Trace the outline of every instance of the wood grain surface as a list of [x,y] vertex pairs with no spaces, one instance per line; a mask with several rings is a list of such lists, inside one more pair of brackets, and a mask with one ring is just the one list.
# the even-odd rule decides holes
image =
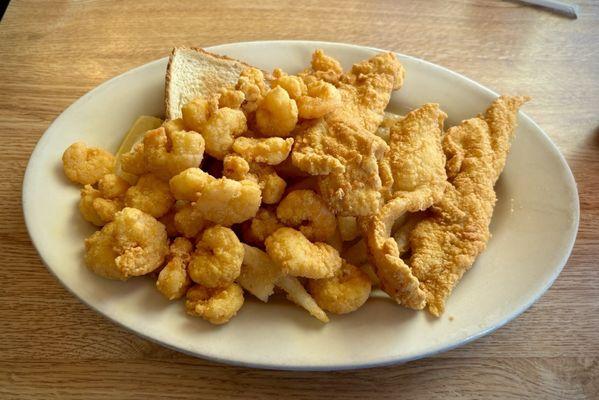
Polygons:
[[[0,25],[0,215],[0,399],[99,398],[198,398],[297,399],[320,398],[466,398],[511,398],[599,399],[599,2],[577,1],[582,10],[577,21],[517,2],[476,0],[466,1],[271,1],[249,2],[234,0],[185,2],[167,1],[12,1]],[[405,365],[366,370],[323,373],[266,371],[226,366],[189,357],[148,342],[110,323],[75,299],[44,268],[28,237],[21,209],[21,185],[29,155],[46,128],[68,105],[98,84],[133,67],[167,55],[173,45],[202,46],[259,39],[308,39],[347,42],[389,49],[420,57],[462,73],[501,93],[527,93],[534,98],[525,110],[550,136],[566,157],[578,183],[582,211],[578,236],[570,261],[554,285],[529,311],[495,333],[456,350]]]

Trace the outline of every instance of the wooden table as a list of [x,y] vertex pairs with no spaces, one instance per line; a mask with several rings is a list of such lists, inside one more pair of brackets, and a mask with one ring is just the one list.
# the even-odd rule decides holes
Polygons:
[[[271,1],[251,2],[222,0],[212,2],[134,1],[12,1],[0,25],[0,261],[0,398],[192,398],[338,398],[457,398],[599,398],[599,2],[580,0],[581,16],[574,21],[544,10],[504,1],[307,1]],[[221,43],[264,39],[311,39],[355,43],[394,50],[426,59],[462,73],[502,93],[527,93],[535,99],[524,110],[542,126],[565,155],[578,183],[582,211],[578,239],[568,264],[551,289],[529,311],[495,333],[466,346],[434,357],[400,366],[356,371],[324,373],[264,371],[219,365],[177,353],[140,338],[110,323],[75,299],[45,270],[26,233],[21,208],[21,182],[30,152],[46,128],[70,103],[103,81],[139,65],[167,55],[173,45],[207,46]]]

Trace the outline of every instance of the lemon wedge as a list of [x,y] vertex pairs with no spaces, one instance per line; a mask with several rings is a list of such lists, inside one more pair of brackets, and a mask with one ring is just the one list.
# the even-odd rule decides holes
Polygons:
[[135,144],[142,140],[146,132],[149,130],[155,129],[161,126],[164,121],[159,118],[143,115],[138,117],[126,134],[116,154],[116,164],[115,169],[117,174],[133,185],[137,179],[134,175],[123,172],[121,168],[121,159],[122,155],[130,151]]

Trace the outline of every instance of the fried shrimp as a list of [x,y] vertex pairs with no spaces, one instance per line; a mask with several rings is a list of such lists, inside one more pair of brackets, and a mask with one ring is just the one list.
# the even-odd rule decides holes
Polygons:
[[144,146],[143,141],[137,143],[133,146],[129,152],[122,154],[121,159],[121,167],[122,171],[130,174],[137,175],[141,175],[147,172],[147,170],[144,158]]
[[256,111],[256,122],[258,130],[263,134],[267,136],[279,136],[284,137],[289,136],[297,124],[298,118],[298,108],[295,100],[291,99],[286,90],[279,86],[276,86],[267,93],[262,102],[260,102]]
[[318,80],[318,81],[309,82],[307,85],[307,93],[299,98],[297,102],[299,117],[305,119],[312,119],[319,118],[331,112],[341,105],[341,95],[337,88],[331,84],[323,81]]
[[305,83],[299,76],[287,75],[281,70],[277,68],[273,71],[273,75],[275,79],[272,82],[272,87],[279,86],[286,90],[290,97],[295,100],[299,99],[303,95],[307,94],[308,89]]
[[217,288],[213,289],[204,287],[200,285],[196,285],[187,290],[185,306],[187,313],[193,316],[198,316],[213,324],[218,325],[224,324],[234,317],[242,306],[244,301],[243,290],[239,285],[233,283],[224,288]]
[[238,155],[234,154],[229,154],[224,157],[223,162],[223,175],[228,178],[236,180],[242,180],[246,178],[250,170],[250,166],[248,162],[242,157]]
[[239,276],[244,255],[244,249],[241,243],[235,234],[231,229],[217,225],[209,228],[204,231],[202,235],[201,240],[197,242],[195,251],[192,256],[188,267],[190,276],[193,281],[209,288],[220,287],[224,287],[230,284]]
[[114,174],[107,174],[102,177],[98,182],[98,187],[103,197],[111,199],[124,196],[127,190],[130,186],[128,182],[122,178]]
[[205,227],[209,225],[209,221],[203,218],[202,214],[190,204],[186,204],[174,213],[174,226],[177,232],[188,238],[195,238]]
[[150,215],[134,208],[125,208],[115,215],[114,221],[109,223],[85,240],[85,263],[95,274],[111,279],[125,280],[132,276],[145,275],[157,269],[163,262],[168,250],[168,244],[166,231],[163,225]]
[[372,284],[367,275],[360,269],[350,264],[344,263],[342,267],[333,277],[329,278],[314,280],[310,280],[308,284],[308,290],[321,308],[335,314],[343,314],[353,312],[362,306],[367,300],[371,292]]
[[107,174],[98,181],[98,189],[93,188],[91,185],[86,185],[81,189],[80,196],[79,209],[84,219],[98,226],[102,226],[113,220],[116,213],[121,210],[124,206],[123,196],[129,187],[127,181],[113,174]]
[[234,142],[232,146],[233,151],[241,155],[246,161],[262,163],[270,165],[277,165],[284,161],[289,156],[293,143],[293,139],[289,138],[285,139],[277,137],[267,138],[258,138],[238,137]]
[[198,168],[188,168],[170,179],[169,184],[170,190],[175,198],[176,200],[196,201],[199,195],[198,193],[205,187],[212,182],[216,180],[214,177]]
[[334,215],[330,212],[325,203],[320,196],[313,191],[309,190],[297,190],[289,193],[279,204],[276,211],[278,219],[285,224],[299,229],[309,241],[325,241],[331,237],[335,232],[336,226],[336,220]]
[[187,266],[193,246],[191,242],[185,238],[177,237],[170,246],[168,257],[170,259],[164,268],[160,272],[156,284],[157,289],[169,300],[174,300],[183,297],[191,284],[187,271]]
[[125,195],[125,206],[136,208],[149,214],[157,218],[163,216],[169,211],[175,200],[171,194],[168,183],[158,178],[152,174],[147,174],[140,177],[136,185],[129,188]]
[[262,246],[267,237],[273,233],[278,229],[284,226],[277,218],[275,212],[268,208],[261,208],[258,211],[255,217],[250,220],[252,221],[246,221],[242,226],[242,237],[245,242],[257,245]]
[[211,115],[216,110],[217,106],[216,102],[202,98],[196,98],[183,106],[181,110],[183,123],[187,128],[197,132],[201,131]]
[[250,177],[253,176],[257,181],[262,193],[262,200],[264,204],[276,204],[281,200],[286,188],[286,183],[284,179],[282,179],[272,167],[252,163],[250,166]]
[[205,141],[206,153],[215,158],[222,160],[230,150],[236,137],[247,131],[247,123],[245,115],[242,111],[229,108],[222,108],[215,111],[205,123],[200,131]]
[[245,95],[243,91],[238,90],[234,89],[226,89],[221,92],[218,102],[219,108],[224,108],[239,109],[243,103],[245,99]]
[[81,198],[79,204],[79,209],[84,219],[89,222],[98,226],[102,226],[114,219],[115,214],[123,208],[123,200],[118,198],[114,199],[104,198],[101,191],[93,188],[91,185],[86,185],[81,190],[80,194]]
[[225,177],[239,181],[248,180],[256,183],[261,190],[262,202],[265,204],[275,204],[279,202],[283,195],[286,188],[286,183],[271,166],[255,163],[249,163],[239,155],[228,154],[223,161],[223,174]]
[[192,167],[198,167],[202,161],[205,145],[203,137],[195,131],[175,131],[168,134],[163,126],[154,130],[148,131],[144,137],[144,160],[147,170],[159,177],[163,179],[169,179],[173,176],[186,169]]
[[324,54],[323,50],[319,49],[312,54],[311,67],[299,75],[305,78],[312,77],[334,84],[338,83],[343,71],[341,64],[333,58]]
[[165,130],[167,135],[170,135],[176,132],[181,131],[186,131],[186,127],[184,122],[182,118],[175,118],[177,119],[168,120],[163,123],[162,126]]
[[241,107],[246,114],[256,111],[258,104],[262,101],[268,90],[262,71],[255,68],[249,68],[241,72],[241,73],[237,83],[235,89],[244,93],[244,101]]
[[266,239],[265,244],[268,255],[277,263],[281,266],[283,272],[295,276],[300,276],[315,279],[331,277],[341,268],[342,260],[337,251],[332,247],[324,243],[312,243],[300,232],[291,228],[284,227],[279,229]]
[[113,172],[115,165],[115,157],[107,151],[100,148],[88,147],[82,142],[76,142],[68,147],[63,154],[62,159],[64,172],[68,179],[72,181],[83,185],[94,184],[102,177],[107,174]]
[[257,183],[250,180],[245,180],[237,181],[226,178],[216,179],[205,186],[199,191],[199,196],[194,207],[205,219],[219,225],[228,226],[246,221],[255,216],[261,203],[261,192]]

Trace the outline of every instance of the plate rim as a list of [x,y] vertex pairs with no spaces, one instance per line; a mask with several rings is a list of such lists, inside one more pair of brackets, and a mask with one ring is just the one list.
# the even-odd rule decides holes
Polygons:
[[[515,310],[504,319],[491,326],[450,345],[437,345],[427,352],[405,357],[393,357],[370,362],[349,364],[282,364],[274,362],[250,362],[203,354],[180,347],[149,336],[143,332],[128,326],[100,310],[76,294],[55,272],[46,262],[32,234],[32,222],[27,211],[29,206],[28,195],[31,189],[29,183],[36,160],[49,139],[46,133],[63,119],[65,114],[93,95],[99,89],[106,89],[116,80],[134,73],[139,70],[162,62],[169,57],[163,57],[135,67],[102,82],[75,100],[56,117],[38,140],[28,160],[21,189],[22,210],[26,228],[32,244],[44,266],[65,289],[84,304],[113,323],[144,339],[184,354],[213,362],[236,366],[272,370],[315,371],[333,371],[350,370],[398,365],[439,354],[462,346],[493,332],[515,319],[527,310],[542,297],[553,284],[565,266],[572,252],[578,234],[580,217],[580,200],[576,180],[564,156],[545,131],[531,118],[525,112],[519,111],[519,118],[523,119],[539,132],[551,151],[558,159],[565,174],[565,178],[573,192],[573,231],[559,264],[543,287],[536,291],[529,301]],[[341,47],[382,52],[391,51],[374,47],[340,42],[305,40],[256,40],[252,41],[231,42],[207,47],[205,49],[212,52],[226,51],[227,47],[232,46],[280,44],[278,45],[295,44],[310,45],[316,48],[320,45]],[[498,97],[496,92],[462,74],[435,63],[402,53],[392,51],[397,55],[442,71],[452,77],[460,79],[489,96]]]

